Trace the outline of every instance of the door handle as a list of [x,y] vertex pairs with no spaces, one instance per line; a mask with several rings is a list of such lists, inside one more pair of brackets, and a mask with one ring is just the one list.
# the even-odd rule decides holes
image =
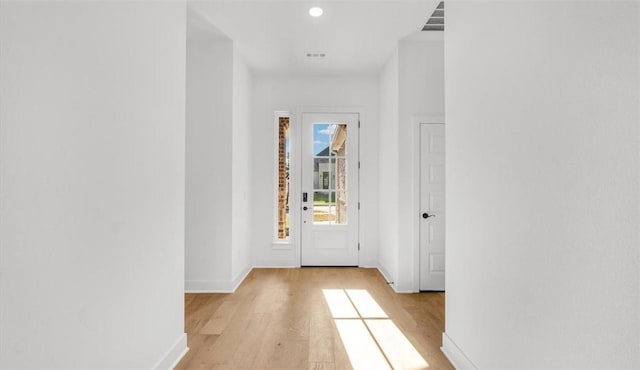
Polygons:
[[422,218],[427,219],[430,217],[436,217],[436,215],[431,214],[431,215],[425,212],[425,213],[422,214]]
[[303,206],[303,211],[309,210],[308,209],[308,207],[307,206]]

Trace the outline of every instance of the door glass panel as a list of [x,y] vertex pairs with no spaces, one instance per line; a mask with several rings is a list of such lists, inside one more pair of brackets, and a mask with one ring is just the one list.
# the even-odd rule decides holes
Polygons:
[[347,125],[338,123],[333,125],[333,133],[331,137],[331,154],[334,156],[347,156]]
[[313,224],[335,224],[346,225],[348,220],[347,207],[347,186],[348,182],[347,175],[347,161],[346,157],[348,144],[347,139],[347,125],[343,123],[330,123],[321,122],[313,124],[313,150],[314,156],[313,163],[314,167],[313,172],[314,176],[313,183],[314,190],[313,209]]
[[347,125],[343,123],[314,123],[313,128],[313,152],[315,157],[342,156],[347,156]]
[[335,130],[335,125],[328,123],[313,123],[313,152],[315,157],[326,157],[330,156],[330,145],[333,134]]
[[313,224],[330,224],[334,222],[335,218],[335,193],[331,192],[321,192],[318,191],[314,192],[313,205]]
[[333,215],[334,215],[334,220],[335,224],[346,225],[348,217],[347,208],[348,203],[347,200],[347,193],[343,191],[335,192],[335,207]]
[[335,164],[333,168],[335,185],[335,189],[338,191],[347,192],[347,158],[335,158]]
[[335,183],[335,171],[334,167],[335,159],[325,158],[314,158],[314,183],[313,187],[317,190],[329,190],[333,188]]

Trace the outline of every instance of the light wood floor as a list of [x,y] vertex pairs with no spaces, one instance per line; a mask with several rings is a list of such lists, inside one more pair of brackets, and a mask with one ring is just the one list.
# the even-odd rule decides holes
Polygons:
[[428,369],[453,369],[440,350],[441,336],[444,330],[444,293],[395,294],[376,269],[352,268],[302,268],[298,269],[254,269],[234,294],[186,294],[185,301],[186,318],[185,323],[188,340],[189,351],[179,364],[176,369],[350,369],[359,364],[352,364],[325,297],[322,289],[365,289],[400,330],[428,365]]

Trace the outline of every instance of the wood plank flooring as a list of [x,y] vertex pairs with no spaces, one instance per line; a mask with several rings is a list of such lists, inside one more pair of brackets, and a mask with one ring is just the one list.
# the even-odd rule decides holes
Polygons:
[[[354,268],[301,268],[297,269],[254,269],[234,294],[185,294],[185,329],[188,334],[189,351],[175,369],[349,369],[361,367],[371,368],[371,364],[363,365],[358,358],[353,358],[359,343],[345,343],[338,330],[330,309],[322,289],[365,289],[408,341],[395,341],[400,344],[406,342],[408,348],[397,348],[381,352],[388,361],[373,367],[384,367],[398,359],[390,358],[390,353],[417,353],[428,366],[417,367],[431,369],[453,369],[440,350],[442,333],[444,329],[444,293],[395,294],[376,269]],[[365,326],[374,339],[377,334],[369,326]],[[368,321],[352,317],[364,324]]]

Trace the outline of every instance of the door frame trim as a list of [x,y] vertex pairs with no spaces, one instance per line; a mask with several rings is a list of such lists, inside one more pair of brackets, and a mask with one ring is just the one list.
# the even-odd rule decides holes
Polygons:
[[[413,237],[414,241],[413,250],[414,261],[413,270],[413,292],[420,292],[420,221],[419,217],[420,213],[420,174],[421,166],[420,155],[421,151],[420,132],[420,128],[422,124],[445,124],[445,134],[446,130],[445,116],[441,115],[414,115],[412,119],[413,133],[414,140],[413,145],[414,150],[413,156],[414,160],[413,167],[413,197],[412,201],[413,221]],[[446,157],[446,145],[445,147],[445,159]],[[445,243],[445,252],[446,250],[446,241]],[[446,191],[445,198],[446,200]],[[446,133],[445,138],[446,141]]]
[[[302,173],[302,119],[303,113],[313,113],[352,114],[358,114],[359,119],[362,123],[366,118],[366,113],[364,107],[360,106],[300,106],[295,108],[291,117],[295,117],[295,153],[292,151],[291,155],[296,157],[296,164],[290,169],[292,178],[296,179],[295,184],[291,187],[292,193],[297,194],[290,199],[299,219],[301,215]],[[294,260],[297,261],[297,267],[302,267],[302,226],[301,222],[297,222],[295,234],[293,241],[295,244],[293,249],[295,253]],[[358,243],[361,243],[363,239],[360,212],[358,218]],[[359,144],[358,147],[357,160],[361,162],[361,149]],[[358,181],[358,202],[360,202],[360,181]],[[361,249],[358,252],[358,266],[360,266],[360,255]],[[360,145],[360,132],[358,129],[358,142]],[[357,175],[360,177],[360,170]]]

